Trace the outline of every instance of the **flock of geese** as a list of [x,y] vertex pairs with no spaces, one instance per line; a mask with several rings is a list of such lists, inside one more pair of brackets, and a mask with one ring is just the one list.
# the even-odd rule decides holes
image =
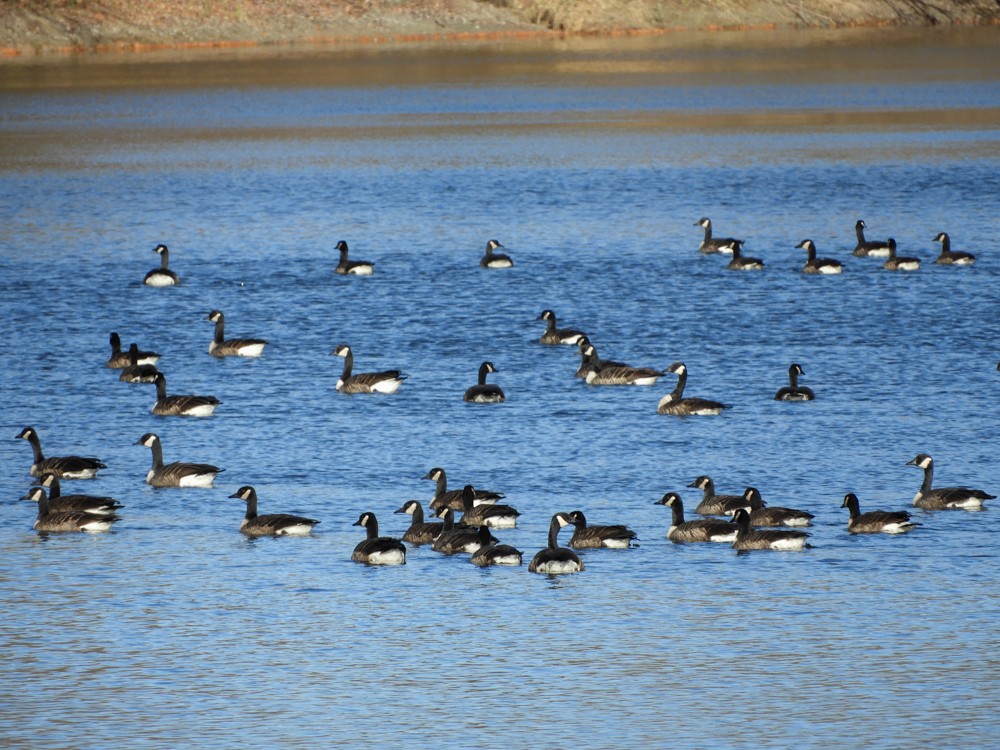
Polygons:
[[[520,512],[501,502],[505,495],[465,485],[462,490],[448,490],[445,469],[436,466],[423,478],[436,482],[430,510],[439,520],[427,521],[421,503],[412,499],[394,512],[412,517],[402,539],[380,536],[377,515],[364,511],[354,525],[363,528],[366,537],[353,549],[352,560],[371,565],[405,564],[407,545],[429,544],[442,555],[468,554],[474,566],[522,565],[523,552],[499,541],[492,530],[516,527]],[[676,543],[727,543],[737,550],[804,550],[813,515],[801,510],[767,505],[756,488],[748,486],[742,495],[717,494],[712,478],[701,475],[688,486],[703,492],[694,512],[703,518],[685,521],[683,500],[677,492],[668,492],[656,503],[671,508],[672,518],[666,537]],[[34,528],[42,532],[98,532],[110,530],[123,506],[113,498],[61,492],[61,480],[92,479],[105,465],[100,459],[78,456],[45,457],[37,431],[29,425],[16,436],[32,445],[33,459],[29,472],[37,481],[24,498],[38,503]],[[554,311],[545,309],[538,318],[546,323],[540,344],[577,346],[581,359],[576,375],[592,385],[651,385],[668,372],[677,376],[676,388],[659,400],[658,413],[672,415],[717,415],[730,406],[717,401],[684,396],[688,368],[679,361],[664,370],[601,359],[585,332],[559,326]],[[593,525],[580,510],[554,513],[550,522],[547,546],[532,557],[527,570],[549,575],[584,571],[584,563],[574,549],[631,547],[638,535],[626,525]],[[156,399],[150,411],[157,416],[211,416],[220,402],[213,395],[168,395],[165,376],[156,367],[160,354],[141,350],[135,342],[124,351],[119,334],[110,333],[111,354],[105,366],[121,370],[120,381],[155,384]],[[153,459],[145,481],[153,487],[211,487],[222,469],[205,463],[165,462],[160,437],[149,431],[135,443],[149,448]],[[964,487],[934,487],[932,457],[923,453],[908,462],[925,473],[912,505],[925,510],[978,509],[995,497],[981,490]],[[256,488],[246,484],[230,496],[247,504],[240,531],[250,537],[308,535],[320,521],[285,513],[259,514]],[[394,393],[408,377],[398,370],[354,373],[352,348],[342,343],[330,353],[345,360],[335,389],[346,394]],[[848,532],[903,534],[919,526],[905,510],[861,512],[858,496],[848,492],[841,507],[848,509]],[[213,309],[206,318],[216,326],[207,352],[216,357],[260,357],[268,341],[261,338],[225,338],[225,316]],[[712,222],[706,217],[695,223],[705,229],[700,253],[730,253],[730,269],[760,270],[762,261],[741,255],[743,240],[712,237]],[[879,242],[864,239],[865,222],[858,219],[856,256],[886,257],[885,269],[906,271],[918,269],[920,260],[896,256],[894,240]],[[489,361],[481,363],[477,381],[462,397],[469,403],[503,403],[504,391],[485,380],[497,368]],[[815,392],[797,383],[805,370],[794,362],[788,369],[789,384],[776,391],[775,400],[811,401]],[[169,248],[159,243],[160,266],[146,273],[144,285],[159,287],[179,284],[179,277],[169,266]],[[842,272],[840,262],[816,257],[816,247],[810,239],[796,246],[809,252],[804,273],[829,274]],[[336,245],[341,258],[334,272],[346,275],[372,275],[374,263],[350,258],[346,241]],[[511,268],[514,263],[497,240],[489,240],[479,266],[490,269]],[[975,256],[951,251],[948,234],[940,233],[933,239],[943,245],[937,264],[972,265]],[[573,526],[568,548],[559,545],[559,531]]]

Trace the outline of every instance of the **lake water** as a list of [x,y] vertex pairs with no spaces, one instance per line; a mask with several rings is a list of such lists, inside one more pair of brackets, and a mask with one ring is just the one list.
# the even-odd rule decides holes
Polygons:
[[[11,61],[0,66],[0,390],[0,602],[0,744],[9,747],[344,747],[370,743],[531,747],[996,747],[1000,606],[995,512],[914,512],[922,527],[904,537],[849,537],[841,498],[856,491],[863,510],[908,508],[922,475],[905,463],[920,451],[935,456],[937,485],[969,484],[1000,495],[996,454],[1000,300],[1000,33],[992,29],[688,35],[391,48],[297,49]],[[518,528],[496,534],[531,556],[544,545],[551,514],[581,508],[593,523],[627,523],[640,534],[639,548],[585,551],[583,574],[550,578],[518,569],[485,569],[417,547],[402,568],[370,568],[350,562],[360,512],[375,511],[383,533],[401,535],[408,519],[391,513],[410,497],[430,502],[432,466],[446,467],[450,482],[501,491],[523,513]],[[670,515],[653,501],[675,489],[693,510],[695,476],[711,474],[721,493],[756,486],[768,502],[814,512],[812,550],[738,555],[726,545],[674,545],[665,539]],[[109,466],[95,482],[64,482],[64,490],[112,495],[126,505],[113,533],[39,536],[28,502],[30,447],[13,437],[26,425],[36,426],[47,454],[99,455]],[[603,356],[642,365],[688,364],[688,393],[732,404],[721,417],[680,419],[655,413],[674,376],[649,387],[597,388],[575,379],[576,349],[538,345],[543,308],[589,333]],[[121,384],[105,364],[109,331],[159,352],[171,393],[213,393],[224,403],[208,420],[152,417],[153,388]],[[133,442],[150,430],[162,436],[166,460],[206,461],[226,468],[213,489],[153,489],[143,483],[151,453]],[[257,487],[261,512],[294,512],[322,520],[311,538],[248,541],[237,531],[244,505],[228,496],[245,483]],[[351,344],[359,371],[401,367],[410,377],[395,396],[340,396],[336,344]],[[925,263],[916,274],[892,274],[852,253],[856,219]],[[728,272],[724,257],[698,255],[702,215],[767,263],[762,274]],[[227,313],[227,334],[270,339],[261,360],[217,360],[207,355],[213,307]],[[461,401],[482,360],[494,361],[508,402],[490,407]],[[846,266],[840,277],[803,276],[805,237]],[[792,405],[771,400],[795,361],[818,399]],[[338,239],[376,266],[371,279],[334,276]],[[164,241],[182,285],[160,290],[141,285]],[[979,258],[972,269],[934,266],[938,231]],[[502,241],[516,266],[487,272],[477,266],[489,238]]]

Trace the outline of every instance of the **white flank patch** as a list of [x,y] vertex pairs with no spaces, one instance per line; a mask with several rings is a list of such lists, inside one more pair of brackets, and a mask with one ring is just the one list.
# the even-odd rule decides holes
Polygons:
[[490,268],[510,268],[514,264],[509,260],[502,260],[493,260],[489,261],[488,266]]
[[395,393],[403,381],[399,379],[390,379],[388,380],[380,381],[372,386],[372,391],[387,394]]
[[868,252],[868,257],[883,258],[888,258],[890,254],[889,250],[886,246],[886,248],[879,248]]
[[784,520],[783,525],[793,527],[803,527],[809,525],[809,519],[798,517],[792,517]]
[[949,504],[949,506],[966,509],[979,509],[983,507],[983,502],[980,498],[969,497],[968,498],[962,499]]
[[575,561],[551,561],[542,564],[536,568],[537,572],[545,574],[558,574],[575,573],[580,571],[580,564]]
[[964,265],[962,266],[971,265],[974,263],[974,259],[966,257],[967,258],[961,258],[953,261],[953,265]]
[[183,416],[204,417],[210,416],[214,413],[216,406],[215,404],[205,404],[187,409],[183,412]]
[[785,551],[797,551],[803,549],[805,542],[805,538],[788,538],[776,540],[770,544],[770,548],[774,550]]
[[915,261],[913,262],[903,262],[898,265],[899,270],[908,271],[914,271],[919,269],[920,265],[920,261]]
[[629,540],[613,539],[604,539],[603,542],[603,546],[607,548],[620,549],[629,548]]
[[890,534],[895,534],[904,533],[914,528],[913,524],[909,522],[895,522],[886,524],[882,527],[881,531]]
[[731,543],[735,541],[736,537],[736,533],[735,531],[728,534],[719,534],[708,537],[710,542],[725,543]]
[[213,486],[215,474],[211,473],[207,474],[197,474],[184,476],[180,480],[178,486],[183,487],[197,487],[208,488]]
[[638,378],[632,381],[634,385],[639,385],[643,386],[648,385],[652,385],[656,383],[658,376],[652,376],[646,377]]
[[95,533],[108,531],[112,525],[112,521],[101,519],[97,519],[90,521],[88,521],[80,525],[81,530],[83,531]]
[[372,553],[367,558],[368,564],[377,565],[396,565],[405,564],[405,552],[399,549]]
[[722,409],[718,407],[712,408],[705,408],[692,412],[692,415],[718,415],[721,413]]
[[162,287],[171,286],[176,283],[172,277],[162,274],[154,274],[145,280],[145,285],[156,287]]
[[312,529],[312,525],[308,524],[295,524],[297,525],[288,526],[281,529],[277,532],[277,535],[307,535],[311,533]]
[[85,469],[80,471],[66,472],[62,472],[62,478],[67,479],[89,479],[95,477],[97,470],[95,469]]
[[352,268],[348,272],[349,275],[369,276],[373,274],[373,265],[360,265]]
[[493,561],[493,565],[514,566],[518,566],[522,564],[522,559],[520,555],[516,555],[510,554],[511,555],[506,555],[495,557]]
[[266,344],[262,343],[256,343],[254,344],[248,345],[241,347],[238,351],[238,355],[244,357],[260,357]]
[[516,527],[517,517],[511,516],[496,516],[494,517],[488,517],[485,521],[485,526],[492,528],[512,528]]
[[839,274],[843,271],[841,266],[822,265],[818,267],[818,272],[823,275],[828,275]]

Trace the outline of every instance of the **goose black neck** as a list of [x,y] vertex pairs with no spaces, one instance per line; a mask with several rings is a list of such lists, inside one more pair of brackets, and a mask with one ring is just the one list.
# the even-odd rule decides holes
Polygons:
[[413,511],[411,515],[411,525],[415,525],[424,523],[424,513],[422,507],[419,503],[416,503]]
[[225,320],[223,314],[219,313],[215,322],[214,341],[217,345],[223,343],[224,339],[224,330]]
[[167,391],[165,378],[161,373],[156,376],[154,381],[157,394],[157,401],[162,401],[166,399],[167,395]]
[[138,367],[138,346],[134,343],[130,345],[128,354],[130,366],[134,368]]
[[48,496],[42,488],[38,493],[38,499],[37,518],[41,519],[48,515],[50,507]]
[[165,248],[160,252],[161,263],[160,270],[167,270],[168,268],[169,251]]
[[557,517],[553,517],[552,522],[551,520],[548,536],[548,548],[555,549],[559,547],[558,540],[558,534],[561,528],[561,525]]
[[454,528],[454,511],[450,508],[446,508],[442,517],[443,521],[442,534],[452,531]]
[[798,387],[797,383],[798,375],[797,369],[793,365],[789,370],[788,374],[790,386],[792,390],[796,390]]
[[931,490],[932,486],[933,472],[933,465],[931,462],[924,470],[924,479],[921,488],[921,492],[925,493]]
[[50,499],[54,499],[61,496],[61,487],[59,479],[54,473],[49,475],[48,494]]
[[443,495],[447,492],[447,480],[446,475],[443,469],[441,469],[436,480],[435,496],[439,497]]
[[944,256],[951,252],[950,249],[950,238],[948,234],[943,234],[943,237],[941,241],[942,247],[941,251]]
[[556,318],[553,313],[547,320],[547,331],[551,332],[556,329]]
[[110,333],[110,343],[112,351],[112,354],[120,354],[122,350],[121,349],[121,343],[119,334],[116,332]]
[[258,514],[257,509],[257,495],[255,490],[251,488],[249,491],[248,497],[246,501],[247,508],[246,509],[245,519],[249,521],[257,517]]
[[856,233],[859,244],[864,244],[866,240],[865,241],[864,229],[863,224],[859,221],[856,225]]
[[703,497],[706,501],[715,495],[714,480],[707,478],[703,490]]
[[480,367],[478,373],[478,384],[481,386],[486,384],[486,380],[489,370],[487,364],[483,363]]
[[844,503],[848,509],[850,517],[852,520],[856,518],[860,515],[860,509],[859,502],[856,496],[847,496]]
[[467,512],[471,510],[474,506],[475,491],[471,485],[466,485],[463,489],[462,499],[464,511]]
[[808,262],[815,262],[817,257],[817,253],[814,243],[809,243],[806,248],[807,250],[807,258]]
[[[686,385],[687,373],[686,369],[679,373],[677,382],[672,392],[672,400],[676,402],[682,399],[684,390]],[[711,484],[705,488],[706,497],[709,493],[709,488]]]
[[376,517],[370,514],[368,523],[366,524],[367,536],[367,540],[375,540],[378,536],[378,523]]
[[704,240],[707,244],[712,238],[712,228],[710,220],[704,227]]
[[157,439],[150,446],[152,454],[152,469],[157,470],[163,466],[163,461],[162,446],[159,440]]
[[671,509],[672,511],[672,525],[678,526],[684,523],[684,515],[683,504],[678,498],[672,505]]
[[34,459],[34,463],[39,463],[44,460],[44,457],[40,443],[40,440],[35,432],[32,429],[27,438],[32,447]]

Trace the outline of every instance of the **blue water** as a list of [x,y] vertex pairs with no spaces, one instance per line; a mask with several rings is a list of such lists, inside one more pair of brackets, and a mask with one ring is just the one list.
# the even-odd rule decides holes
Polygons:
[[[849,537],[841,498],[856,491],[863,510],[908,508],[922,476],[905,463],[920,451],[935,456],[937,485],[969,484],[998,495],[997,440],[1000,190],[1000,77],[996,29],[890,34],[874,49],[869,34],[747,35],[742,45],[663,38],[379,50],[277,50],[277,57],[109,58],[7,63],[0,70],[0,395],[0,603],[0,745],[26,748],[356,746],[363,742],[531,747],[996,747],[998,559],[994,512],[914,512],[922,527],[903,538]],[[530,556],[544,545],[551,513],[581,508],[593,523],[628,523],[642,539],[634,550],[586,550],[583,574],[549,579],[518,569],[482,569],[424,548],[411,549],[405,568],[373,569],[350,562],[360,512],[375,511],[385,534],[401,535],[407,521],[391,513],[409,497],[429,502],[434,486],[420,477],[443,465],[451,482],[502,491],[523,514],[518,528],[496,534]],[[671,545],[668,513],[653,501],[675,489],[693,509],[698,496],[685,486],[703,473],[724,493],[756,485],[766,501],[815,513],[810,551],[738,555],[725,545]],[[126,506],[112,534],[40,536],[31,529],[29,446],[12,438],[27,424],[37,428],[47,454],[99,455],[109,466],[95,482],[66,482],[64,490],[114,495]],[[688,364],[688,392],[733,404],[720,418],[677,419],[655,413],[674,377],[647,388],[592,388],[575,379],[575,349],[537,345],[543,308],[589,333],[603,356],[642,365]],[[104,365],[109,331],[160,352],[171,393],[213,393],[224,403],[209,420],[152,417],[152,387],[123,385]],[[206,461],[226,468],[213,490],[152,489],[143,483],[150,451],[132,444],[148,430],[161,435],[166,460]],[[257,487],[262,512],[294,512],[323,520],[310,538],[248,541],[238,533],[243,504],[227,497],[245,483]],[[351,344],[359,371],[401,367],[410,377],[395,396],[347,397],[333,391],[342,361],[329,355],[337,343]],[[917,274],[895,275],[852,255],[856,219],[925,263]],[[768,265],[762,274],[740,274],[697,252],[702,215]],[[269,338],[263,359],[218,361],[207,354],[213,307],[226,312],[228,334]],[[482,360],[494,361],[507,403],[486,407],[461,401]],[[804,277],[797,243],[808,236],[847,267],[840,277]],[[818,400],[804,405],[773,402],[791,362],[801,363]],[[334,276],[338,239],[377,266],[371,279]],[[142,286],[162,241],[183,284],[166,290]],[[937,231],[979,258],[974,268],[935,267]],[[488,238],[500,239],[516,263],[509,272],[482,271],[477,264]]]

